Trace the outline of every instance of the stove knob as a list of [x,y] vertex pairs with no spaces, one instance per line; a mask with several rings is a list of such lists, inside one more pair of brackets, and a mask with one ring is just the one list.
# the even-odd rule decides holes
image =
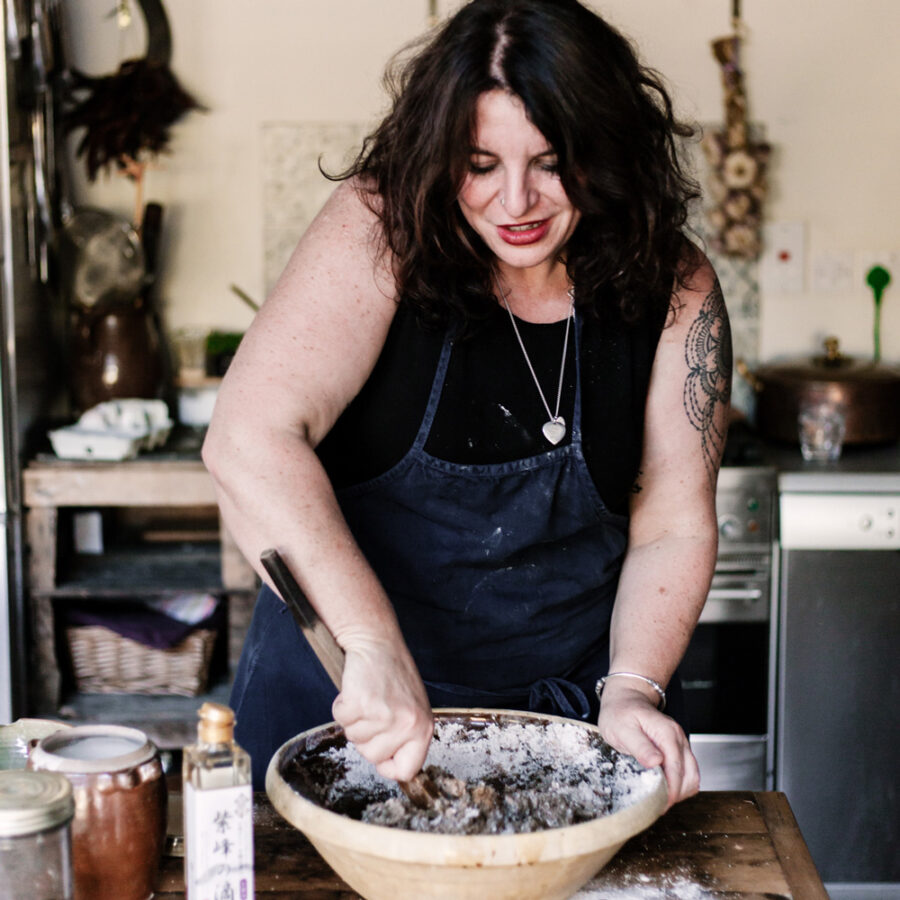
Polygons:
[[741,535],[741,525],[738,519],[733,516],[723,516],[719,518],[719,533],[723,538],[731,540],[738,539]]

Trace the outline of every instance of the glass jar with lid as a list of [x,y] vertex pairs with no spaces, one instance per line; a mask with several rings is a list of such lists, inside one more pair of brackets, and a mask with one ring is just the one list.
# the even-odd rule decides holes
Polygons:
[[0,900],[19,900],[30,897],[46,900],[72,900],[73,889],[70,824],[74,814],[74,802],[71,784],[64,775],[52,772],[37,772],[26,770],[0,771]]

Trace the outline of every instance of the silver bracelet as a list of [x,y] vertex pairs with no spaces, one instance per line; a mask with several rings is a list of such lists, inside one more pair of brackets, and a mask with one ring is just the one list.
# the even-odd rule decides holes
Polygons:
[[649,685],[659,694],[660,700],[658,707],[659,712],[664,711],[666,706],[666,692],[658,682],[646,676],[630,672],[612,672],[598,680],[595,687],[595,692],[599,701],[607,680],[614,677],[629,677],[638,679]]

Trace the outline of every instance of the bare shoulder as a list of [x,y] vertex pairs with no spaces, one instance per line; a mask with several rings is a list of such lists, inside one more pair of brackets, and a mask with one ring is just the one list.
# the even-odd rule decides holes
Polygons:
[[381,351],[397,307],[395,286],[389,254],[383,249],[380,221],[370,195],[360,184],[345,182],[337,187],[300,240],[282,274],[245,335],[219,394],[224,407],[230,397],[241,395],[246,410],[250,405],[262,416],[280,415],[281,420],[305,432],[314,443],[321,439],[367,379]]
[[723,317],[727,323],[727,312],[721,288],[714,269],[706,255],[696,247],[692,247],[683,260],[681,269],[673,291],[672,304],[667,327],[674,328],[676,332],[680,329],[689,329],[698,316],[714,314]]
[[701,379],[721,387],[726,404],[730,394],[730,382],[732,363],[732,350],[730,325],[723,292],[712,265],[702,252],[694,247],[674,287],[669,317],[661,337],[661,345],[668,346],[668,366],[687,366],[686,376],[689,383]]
[[268,297],[250,331],[267,330],[269,339],[282,340],[289,335],[302,333],[310,343],[317,345],[319,357],[355,342],[357,352],[363,351],[362,359],[366,361],[380,346],[396,308],[396,292],[390,257],[384,246],[381,225],[372,195],[358,182],[344,182],[337,187],[300,240],[278,281]]
[[357,292],[375,290],[393,300],[394,288],[389,254],[385,251],[381,224],[377,214],[378,198],[356,180],[339,184],[303,235],[269,299],[278,300],[282,293],[291,292],[297,280],[328,276],[330,284],[341,285],[353,283]]
[[647,430],[651,438],[649,456],[662,465],[680,463],[682,474],[693,468],[709,486],[714,486],[724,446],[730,402],[732,366],[731,332],[724,297],[713,267],[699,250],[686,265],[673,292],[671,313],[661,336],[654,364],[647,410]]

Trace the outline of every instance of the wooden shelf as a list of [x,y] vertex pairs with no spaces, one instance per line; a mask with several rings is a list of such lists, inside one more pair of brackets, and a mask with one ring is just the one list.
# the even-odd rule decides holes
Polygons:
[[99,555],[74,553],[56,585],[32,591],[32,595],[59,598],[149,598],[190,591],[217,594],[227,593],[221,579],[221,553],[218,543],[180,542],[176,544],[147,544],[109,549]]
[[[29,681],[32,710],[41,715],[59,707],[62,679],[56,652],[58,640],[54,606],[72,599],[122,600],[145,599],[192,591],[252,598],[257,589],[257,575],[244,559],[218,515],[213,483],[197,454],[198,434],[188,433],[162,450],[122,462],[88,462],[38,458],[23,471],[23,498],[29,558],[28,575],[33,663]],[[189,521],[198,507],[213,511],[218,540],[179,540],[167,529],[167,538],[134,542],[130,534],[115,536],[121,540],[97,556],[66,552],[67,540],[59,540],[60,509],[96,509],[154,510],[170,508],[185,521],[176,531],[180,535],[196,524]]]
[[54,717],[73,725],[114,722],[118,724],[138,728],[148,735],[161,750],[179,749],[196,740],[197,711],[204,701],[228,704],[233,674],[229,673],[210,685],[205,693],[192,697],[168,695],[66,693]]

